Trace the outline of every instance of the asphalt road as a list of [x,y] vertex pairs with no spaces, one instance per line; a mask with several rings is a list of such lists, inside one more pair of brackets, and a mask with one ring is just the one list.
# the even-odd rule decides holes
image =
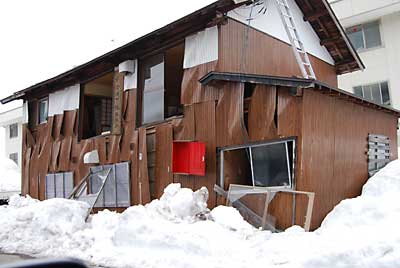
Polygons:
[[0,265],[5,265],[5,264],[17,262],[25,260],[30,259],[30,257],[21,255],[7,254],[0,253]]

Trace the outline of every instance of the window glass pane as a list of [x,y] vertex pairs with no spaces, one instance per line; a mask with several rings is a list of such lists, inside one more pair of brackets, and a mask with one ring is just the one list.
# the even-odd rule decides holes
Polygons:
[[47,100],[43,100],[39,102],[39,124],[47,121],[48,109],[48,102]]
[[349,38],[352,44],[356,50],[364,48],[364,42],[362,30],[361,26],[355,26],[350,28],[346,31]]
[[376,47],[381,45],[380,31],[378,22],[372,22],[374,23],[369,23],[364,25],[364,32],[365,36],[366,48],[371,48]]
[[18,166],[18,153],[11,153],[9,156],[10,159],[13,160]]
[[371,90],[372,96],[373,101],[377,103],[382,103],[380,88],[379,84],[374,84],[370,86]]
[[144,76],[142,81],[143,89],[143,122],[144,124],[158,121],[162,121],[164,118],[164,59],[162,54],[160,54],[145,60],[144,60],[142,74]]
[[9,132],[10,139],[11,138],[13,138],[18,136],[18,124],[11,124],[9,127],[10,134]]
[[386,82],[382,82],[384,83],[381,83],[382,102],[382,103],[386,105],[390,105],[391,104],[390,100],[390,96],[389,92],[388,83]]
[[371,86],[364,86],[363,89],[363,94],[364,98],[368,100],[372,100],[372,95]]
[[353,88],[354,92],[354,94],[360,97],[364,97],[363,96],[362,86],[358,86]]
[[288,162],[285,143],[280,143],[278,144],[274,144],[256,147],[252,147],[252,155],[254,175],[255,185],[258,186],[274,187],[275,186],[290,186],[290,175],[288,169]]

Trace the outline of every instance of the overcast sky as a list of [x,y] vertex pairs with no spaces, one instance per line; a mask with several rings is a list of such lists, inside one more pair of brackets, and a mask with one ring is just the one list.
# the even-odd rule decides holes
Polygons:
[[[145,1],[131,0],[17,0],[8,1],[0,0],[0,98],[4,98],[15,92],[59,74],[88,61],[186,15],[215,1],[213,0],[149,0]],[[19,106],[21,102],[16,101],[6,105],[0,105],[0,112]],[[0,128],[0,152],[3,152],[4,140],[4,129]]]

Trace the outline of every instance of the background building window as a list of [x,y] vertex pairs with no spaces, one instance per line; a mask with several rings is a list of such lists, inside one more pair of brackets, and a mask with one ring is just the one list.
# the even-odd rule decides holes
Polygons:
[[354,94],[368,100],[381,104],[387,105],[391,105],[391,103],[389,91],[388,82],[380,82],[382,83],[371,84],[369,85],[357,86],[353,88],[354,92]]
[[9,137],[12,138],[18,137],[18,124],[16,123],[12,124],[9,127]]
[[364,24],[351,27],[346,30],[346,32],[355,49],[358,50],[367,49],[381,46],[381,38],[379,25],[379,21],[375,21],[373,22]]
[[9,156],[10,159],[13,160],[18,166],[18,153],[11,153]]
[[48,99],[46,98],[39,101],[39,116],[38,120],[39,124],[41,124],[47,122],[48,112]]

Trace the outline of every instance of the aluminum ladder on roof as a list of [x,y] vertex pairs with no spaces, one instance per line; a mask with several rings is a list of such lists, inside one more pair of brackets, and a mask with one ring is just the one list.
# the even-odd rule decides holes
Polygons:
[[304,47],[304,43],[301,40],[293,18],[292,13],[288,4],[287,0],[272,0],[276,2],[275,3],[288,36],[290,40],[293,51],[297,62],[304,78],[309,79],[316,79],[316,77],[310,61],[307,53]]
[[[80,201],[88,203],[90,207],[88,211],[86,216],[86,220],[87,220],[95,205],[98,199],[100,194],[102,193],[110,174],[111,170],[111,168],[109,168],[93,173],[90,171],[73,190],[69,197],[69,199]],[[97,175],[98,177],[101,181],[101,185],[100,187],[96,193],[88,193],[88,189],[90,185],[91,181],[93,175]],[[100,173],[105,173],[101,175],[100,174]]]

